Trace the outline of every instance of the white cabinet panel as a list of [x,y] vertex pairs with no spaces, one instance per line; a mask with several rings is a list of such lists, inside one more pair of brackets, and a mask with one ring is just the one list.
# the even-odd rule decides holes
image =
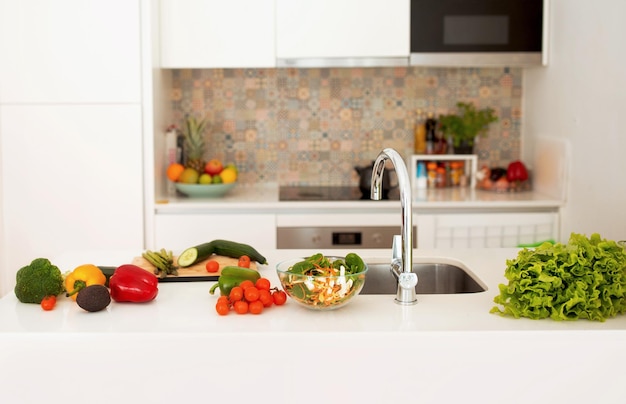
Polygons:
[[262,253],[263,248],[276,249],[275,214],[233,213],[204,214],[159,214],[155,216],[155,230],[154,245],[156,249],[164,248],[178,253],[188,247],[218,239],[224,239],[249,244],[257,249]]
[[309,58],[408,57],[410,52],[409,42],[410,38],[410,4],[408,0],[276,0],[276,53],[278,58]]
[[18,1],[0,0],[0,50],[5,58],[0,66],[0,81],[3,86],[0,96],[0,103],[51,103],[58,102],[71,103],[94,102],[139,102],[141,93],[140,72],[140,35],[139,0],[22,0]]
[[275,41],[274,0],[161,0],[161,68],[226,68],[249,67],[275,67]]
[[483,213],[469,214],[465,213],[453,214],[427,214],[417,215],[414,220],[418,223],[418,248],[485,248],[516,247],[522,244],[531,244],[548,240],[559,240],[559,216],[557,212],[524,212],[522,213]]
[[14,279],[14,273],[34,258],[55,256],[71,250],[92,249],[133,249],[140,251],[143,245],[143,209],[141,111],[140,106],[81,106],[77,105],[39,106],[0,106],[0,128],[2,188],[7,264],[5,279]]

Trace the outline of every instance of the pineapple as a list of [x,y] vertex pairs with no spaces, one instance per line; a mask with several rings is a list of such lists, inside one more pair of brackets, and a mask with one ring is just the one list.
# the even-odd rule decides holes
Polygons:
[[204,147],[205,143],[203,135],[207,123],[206,118],[198,122],[194,116],[188,116],[186,119],[185,126],[183,131],[184,139],[184,147],[186,156],[185,163],[185,167],[194,169],[201,174],[204,170],[205,163],[203,158],[204,154]]

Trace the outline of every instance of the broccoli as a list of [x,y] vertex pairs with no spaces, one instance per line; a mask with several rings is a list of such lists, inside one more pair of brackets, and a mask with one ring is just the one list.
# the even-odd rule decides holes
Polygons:
[[38,258],[33,260],[30,264],[21,268],[16,274],[16,279],[15,294],[19,301],[25,303],[41,303],[44,297],[52,295],[56,296],[63,292],[64,288],[62,274],[58,267],[52,264],[48,259],[42,258]]

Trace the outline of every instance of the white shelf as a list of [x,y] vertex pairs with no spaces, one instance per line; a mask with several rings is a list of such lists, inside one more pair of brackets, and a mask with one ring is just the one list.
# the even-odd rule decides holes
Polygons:
[[[417,188],[417,169],[418,163],[422,161],[425,162],[435,161],[439,162],[444,161],[464,161],[464,173],[468,180],[468,186],[471,188],[475,188],[476,183],[477,161],[477,155],[473,154],[423,154],[411,156],[410,169],[411,182],[413,188]],[[453,188],[457,186],[449,186]]]

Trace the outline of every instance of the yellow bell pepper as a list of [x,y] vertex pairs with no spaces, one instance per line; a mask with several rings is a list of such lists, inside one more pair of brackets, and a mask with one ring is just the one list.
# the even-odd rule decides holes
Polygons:
[[91,285],[105,285],[106,281],[106,277],[98,267],[92,264],[86,264],[77,267],[66,277],[64,285],[68,296],[75,300],[79,291],[84,288]]

